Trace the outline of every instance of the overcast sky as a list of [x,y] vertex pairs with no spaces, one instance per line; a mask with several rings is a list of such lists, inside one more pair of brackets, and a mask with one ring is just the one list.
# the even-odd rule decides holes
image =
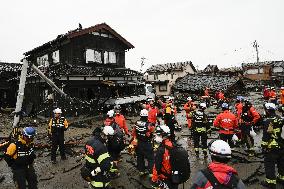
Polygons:
[[72,0],[7,0],[1,2],[0,21],[1,26],[0,45],[0,60],[7,62],[19,62],[25,52],[56,38],[56,36],[78,27],[78,23],[82,24],[83,28],[105,22],[136,47],[126,53],[126,67],[137,70],[140,68],[141,57],[146,57],[144,70],[154,64],[184,61],[192,61],[199,69],[203,68],[208,64],[216,64],[220,67],[228,67],[232,65],[239,65],[243,62],[256,62],[256,55],[252,41],[257,40],[259,44],[260,61],[269,60],[284,60],[284,0],[82,0],[78,1]]

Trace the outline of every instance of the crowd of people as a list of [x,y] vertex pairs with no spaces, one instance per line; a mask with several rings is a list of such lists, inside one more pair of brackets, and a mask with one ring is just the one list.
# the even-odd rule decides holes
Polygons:
[[[187,125],[192,137],[188,140],[193,140],[195,157],[207,159],[210,154],[212,162],[207,167],[191,175],[188,152],[178,144],[176,133],[178,123],[176,118],[177,108],[172,97],[167,98],[166,101],[151,98],[141,105],[140,118],[134,125],[129,127],[119,105],[115,106],[107,112],[107,116],[102,126],[98,126],[94,129],[92,137],[85,144],[85,163],[81,170],[81,177],[88,182],[92,188],[106,189],[111,187],[111,180],[116,178],[120,175],[118,166],[122,158],[121,153],[126,147],[131,155],[135,156],[139,176],[151,179],[153,189],[176,189],[192,175],[193,179],[191,189],[219,188],[223,186],[229,188],[244,189],[245,186],[235,169],[227,164],[232,157],[232,149],[245,146],[249,157],[255,156],[254,136],[256,127],[262,125],[263,135],[261,145],[264,156],[265,178],[261,183],[265,187],[275,189],[277,183],[284,184],[284,140],[281,136],[284,121],[277,113],[277,107],[283,107],[278,104],[275,89],[271,88],[268,97],[265,89],[263,97],[266,101],[264,105],[265,118],[255,109],[252,102],[241,96],[237,96],[234,102],[227,102],[224,93],[220,90],[215,97],[210,96],[210,89],[206,88],[203,95],[198,102],[189,97],[183,107],[186,115]],[[21,189],[26,188],[26,181],[29,189],[37,188],[37,177],[33,165],[35,158],[33,143],[36,132],[33,127],[25,127],[17,140],[9,143],[5,157],[7,164],[11,167],[17,187]],[[66,160],[64,145],[64,133],[68,128],[68,122],[62,115],[62,109],[56,108],[47,128],[51,143],[51,163],[56,164],[56,152],[59,146],[60,155],[62,160]],[[212,103],[213,99],[217,100],[216,107],[223,109],[211,123],[206,110]],[[208,143],[208,135],[213,130],[218,131],[219,135],[218,139],[212,140]],[[284,88],[281,87],[280,104],[284,104]],[[233,106],[236,111],[231,111]]]

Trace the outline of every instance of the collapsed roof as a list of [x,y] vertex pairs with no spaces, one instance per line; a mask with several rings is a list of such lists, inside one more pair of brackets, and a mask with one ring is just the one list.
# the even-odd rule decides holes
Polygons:
[[226,91],[231,88],[239,82],[241,82],[238,77],[219,76],[205,75],[191,75],[189,74],[177,80],[175,84],[173,85],[173,89],[176,90],[184,92],[193,92],[202,91],[206,88],[204,87],[208,87],[212,90],[221,90]]
[[191,61],[187,61],[185,62],[169,63],[163,64],[159,64],[153,65],[145,71],[148,73],[166,72],[179,71],[183,71],[184,68],[189,65],[191,66],[194,72],[196,72],[196,70],[194,66]]

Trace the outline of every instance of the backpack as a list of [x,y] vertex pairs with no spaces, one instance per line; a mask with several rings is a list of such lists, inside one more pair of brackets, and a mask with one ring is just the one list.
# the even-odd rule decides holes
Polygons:
[[231,175],[230,180],[226,185],[221,184],[211,171],[207,168],[202,170],[201,171],[211,184],[213,188],[214,189],[236,189],[239,181],[239,178],[234,174]]
[[177,145],[174,145],[173,148],[169,149],[170,159],[171,168],[172,170],[171,179],[174,184],[180,184],[185,182],[189,179],[191,171],[190,168],[190,164],[188,152],[181,146]]

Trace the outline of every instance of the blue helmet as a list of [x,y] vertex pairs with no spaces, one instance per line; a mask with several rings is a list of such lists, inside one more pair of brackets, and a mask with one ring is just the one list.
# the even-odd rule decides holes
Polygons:
[[36,130],[32,127],[25,127],[23,130],[23,136],[27,137],[28,138],[33,138],[36,134]]
[[222,109],[229,109],[229,105],[226,103],[224,103],[221,105]]

